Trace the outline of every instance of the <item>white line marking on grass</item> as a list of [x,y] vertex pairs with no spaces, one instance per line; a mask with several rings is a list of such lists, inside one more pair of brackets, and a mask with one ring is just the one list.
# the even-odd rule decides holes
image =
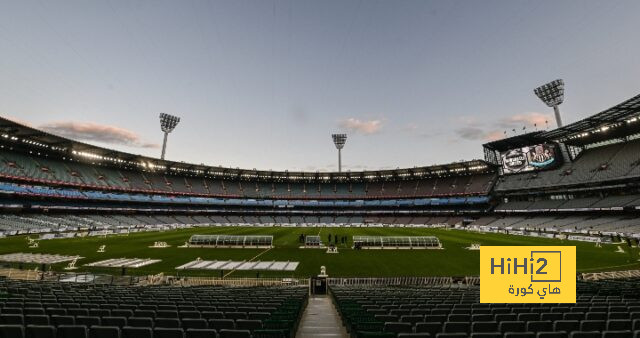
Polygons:
[[[272,249],[273,248],[269,248],[267,249],[255,256],[246,262],[251,262],[253,261],[265,253]],[[235,269],[232,270],[223,276],[223,278],[225,278],[230,275],[237,270]]]

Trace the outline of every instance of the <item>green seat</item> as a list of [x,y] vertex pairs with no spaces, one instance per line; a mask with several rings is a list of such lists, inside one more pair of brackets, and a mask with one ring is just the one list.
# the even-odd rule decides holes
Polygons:
[[382,332],[384,328],[384,324],[385,323],[372,321],[373,322],[361,322],[354,324],[355,328],[355,331],[360,332],[358,331],[377,332]]
[[253,333],[253,337],[256,338],[285,338],[289,337],[285,330],[267,329],[262,329],[258,330],[254,330]]
[[385,332],[378,332],[362,331],[358,331],[357,333],[357,337],[360,338],[395,338],[397,334]]

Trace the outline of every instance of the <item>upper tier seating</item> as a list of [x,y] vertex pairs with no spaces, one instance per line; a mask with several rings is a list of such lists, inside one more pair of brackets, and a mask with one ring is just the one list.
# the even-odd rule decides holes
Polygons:
[[225,179],[225,180],[157,173],[150,171],[139,171],[119,169],[112,167],[88,164],[27,155],[4,149],[0,151],[0,176],[16,179],[32,180],[48,183],[60,183],[101,189],[110,188],[139,191],[151,191],[161,193],[169,193],[208,195],[223,197],[306,199],[335,199],[394,198],[430,197],[477,195],[487,195],[492,188],[496,178],[496,174],[483,174],[455,177],[447,177],[416,180],[398,180],[371,182],[333,182],[329,183],[309,182],[268,182]]
[[598,182],[604,182],[610,180],[640,177],[640,140],[635,140],[624,143],[614,144],[585,150],[574,162],[567,161],[557,169],[532,173],[506,175],[499,179],[496,185],[496,191],[505,191],[548,187]]
[[[341,224],[360,225],[364,224],[365,220],[362,216],[252,216],[247,215],[243,216],[203,215],[194,216],[180,215],[159,215],[155,216],[143,215],[117,215],[107,214],[103,215],[93,214],[89,215],[59,214],[48,215],[36,214],[1,214],[0,219],[0,234],[20,234],[71,231],[76,231],[80,229],[101,230],[136,229],[161,229],[169,225],[183,225],[200,226],[240,224],[248,225],[261,224],[290,224],[294,223],[307,224],[339,225]],[[416,225],[445,224],[453,225],[461,223],[462,219],[458,217],[375,217],[366,219],[371,223]]]
[[555,209],[568,210],[582,208],[610,208],[615,207],[619,208],[640,206],[640,195],[636,194],[629,195],[598,197],[579,198],[569,199],[544,199],[533,201],[511,201],[499,204],[496,208],[497,211],[538,210]]

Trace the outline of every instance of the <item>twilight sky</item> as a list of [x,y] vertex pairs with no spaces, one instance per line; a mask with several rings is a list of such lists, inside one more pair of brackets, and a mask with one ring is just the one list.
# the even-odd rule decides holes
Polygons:
[[335,170],[337,159],[330,135],[333,131],[350,134],[342,156],[345,168],[355,170],[429,165],[482,157],[482,142],[503,137],[503,130],[545,128],[545,119],[554,127],[551,111],[536,98],[531,89],[548,81],[563,77],[566,84],[565,102],[561,107],[565,123],[574,122],[638,94],[640,87],[640,0],[592,1],[580,0],[426,1],[325,0],[133,1],[102,0],[88,1],[0,0],[0,115],[68,137],[129,152],[159,157],[162,138],[157,117],[161,111],[183,117],[169,140],[167,159],[232,167],[284,170]]

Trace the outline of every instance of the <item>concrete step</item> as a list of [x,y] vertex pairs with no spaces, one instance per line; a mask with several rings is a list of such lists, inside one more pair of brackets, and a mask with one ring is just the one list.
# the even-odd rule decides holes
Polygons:
[[345,338],[349,337],[336,310],[330,297],[328,296],[314,296],[309,298],[308,304],[303,314],[296,337],[313,338]]

